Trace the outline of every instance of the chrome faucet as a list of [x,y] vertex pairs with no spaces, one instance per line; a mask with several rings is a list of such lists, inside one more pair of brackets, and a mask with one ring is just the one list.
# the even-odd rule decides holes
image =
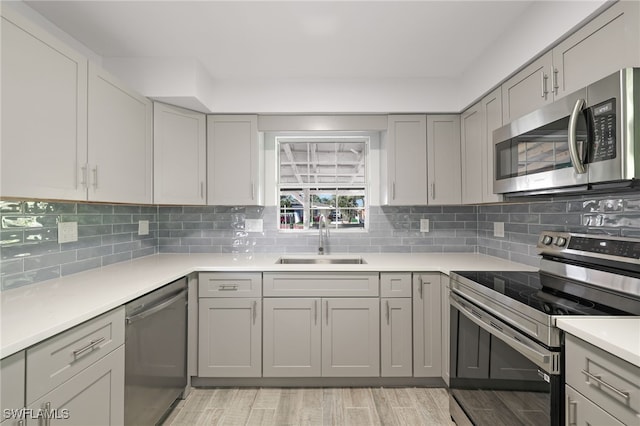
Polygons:
[[327,241],[329,237],[329,229],[327,225],[325,216],[324,215],[320,215],[318,222],[319,236],[319,242],[318,253],[319,255],[323,255],[325,254],[324,245],[324,241],[322,229],[324,225],[324,228]]

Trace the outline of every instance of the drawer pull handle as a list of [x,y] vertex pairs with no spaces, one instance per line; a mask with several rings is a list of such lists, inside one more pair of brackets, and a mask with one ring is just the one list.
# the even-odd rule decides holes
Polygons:
[[[592,380],[601,385],[607,388],[626,400],[629,400],[630,396],[629,392],[622,391],[609,384],[602,380],[600,376],[597,376],[583,369],[582,372],[587,378]],[[586,382],[590,385],[592,385],[591,381]]]
[[73,351],[73,355],[76,359],[84,353],[93,349],[98,345],[104,341],[105,341],[105,337],[103,337],[90,341],[90,343],[83,347],[79,349]]
[[238,290],[238,286],[237,284],[233,284],[227,285],[228,284],[224,284],[219,286],[219,291],[236,291]]
[[570,397],[567,397],[568,406],[567,409],[567,425],[570,426],[577,426],[577,401],[573,401]]

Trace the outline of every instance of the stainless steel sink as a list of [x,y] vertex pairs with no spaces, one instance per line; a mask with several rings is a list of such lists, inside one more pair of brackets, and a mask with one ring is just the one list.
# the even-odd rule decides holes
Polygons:
[[317,257],[280,257],[275,263],[282,264],[365,264],[367,263],[363,258],[359,257],[356,258],[352,257],[327,257]]

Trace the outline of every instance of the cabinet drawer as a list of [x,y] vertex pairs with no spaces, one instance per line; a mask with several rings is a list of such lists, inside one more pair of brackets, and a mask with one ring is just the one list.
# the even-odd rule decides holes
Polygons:
[[411,297],[411,273],[380,273],[380,292],[381,297]]
[[19,409],[25,406],[24,396],[25,386],[24,380],[25,368],[25,352],[22,351],[5,358],[0,361],[0,406],[1,412],[0,423],[5,421],[7,414],[4,410]]
[[567,333],[566,338],[566,379],[567,383],[587,398],[621,421],[626,424],[636,424],[640,414],[640,367],[635,366]]
[[124,306],[116,309],[55,336],[39,344],[27,349],[26,363],[27,369],[26,379],[27,397],[26,403],[30,404],[43,395],[61,384],[120,346],[124,343]]
[[365,273],[324,273],[320,272],[298,273],[291,273],[281,272],[279,273],[264,273],[264,296],[268,297],[273,296],[277,297],[296,296],[323,297],[352,297],[379,296],[379,276],[377,272]]
[[260,297],[262,293],[262,273],[217,273],[200,273],[198,282],[199,286],[199,297]]

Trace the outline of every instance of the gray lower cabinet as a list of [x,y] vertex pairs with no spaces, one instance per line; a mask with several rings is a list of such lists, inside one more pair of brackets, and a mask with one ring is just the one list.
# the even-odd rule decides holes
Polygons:
[[565,397],[566,403],[565,407],[566,425],[584,426],[595,425],[622,426],[623,424],[593,402],[585,397],[570,386],[565,385]]
[[629,425],[637,425],[640,418],[640,367],[636,366],[570,334],[565,335],[565,365],[566,393],[565,400],[567,424],[584,425],[588,424],[597,425],[603,424],[610,425],[622,424]]
[[[43,423],[48,425],[58,423],[71,426],[102,425],[120,425],[124,423],[123,409],[124,395],[124,346],[120,346],[88,368],[83,370],[50,392],[30,404],[27,408],[36,412],[41,409],[51,417],[50,422]],[[27,424],[41,424],[35,421],[27,421]]]
[[260,298],[200,298],[198,309],[198,377],[261,377],[261,346],[262,314],[261,310],[262,302]]
[[379,377],[379,357],[379,299],[375,298],[264,298],[263,365],[263,377]]
[[319,377],[321,373],[321,314],[320,310],[321,298],[265,298],[263,302],[263,377]]
[[41,414],[44,418],[38,419],[27,418],[27,424],[42,424],[63,423],[67,425],[120,425],[124,423],[124,308],[120,307],[48,339],[26,350],[26,401],[27,413]]
[[327,298],[322,300],[323,309],[322,334],[322,375],[328,377],[379,377],[380,366],[379,347],[380,349],[379,298]]
[[380,348],[381,356],[381,377],[411,377],[413,373],[412,334],[412,303],[411,298],[383,298],[380,300],[381,306],[381,324],[380,328],[381,340]]
[[437,273],[413,273],[413,361],[415,377],[442,377],[441,346],[442,342],[441,335],[442,331],[441,316],[441,275]]
[[21,426],[21,414],[20,410],[25,407],[25,352],[22,351],[5,358],[0,361],[0,407],[2,414],[0,422],[3,426]]

